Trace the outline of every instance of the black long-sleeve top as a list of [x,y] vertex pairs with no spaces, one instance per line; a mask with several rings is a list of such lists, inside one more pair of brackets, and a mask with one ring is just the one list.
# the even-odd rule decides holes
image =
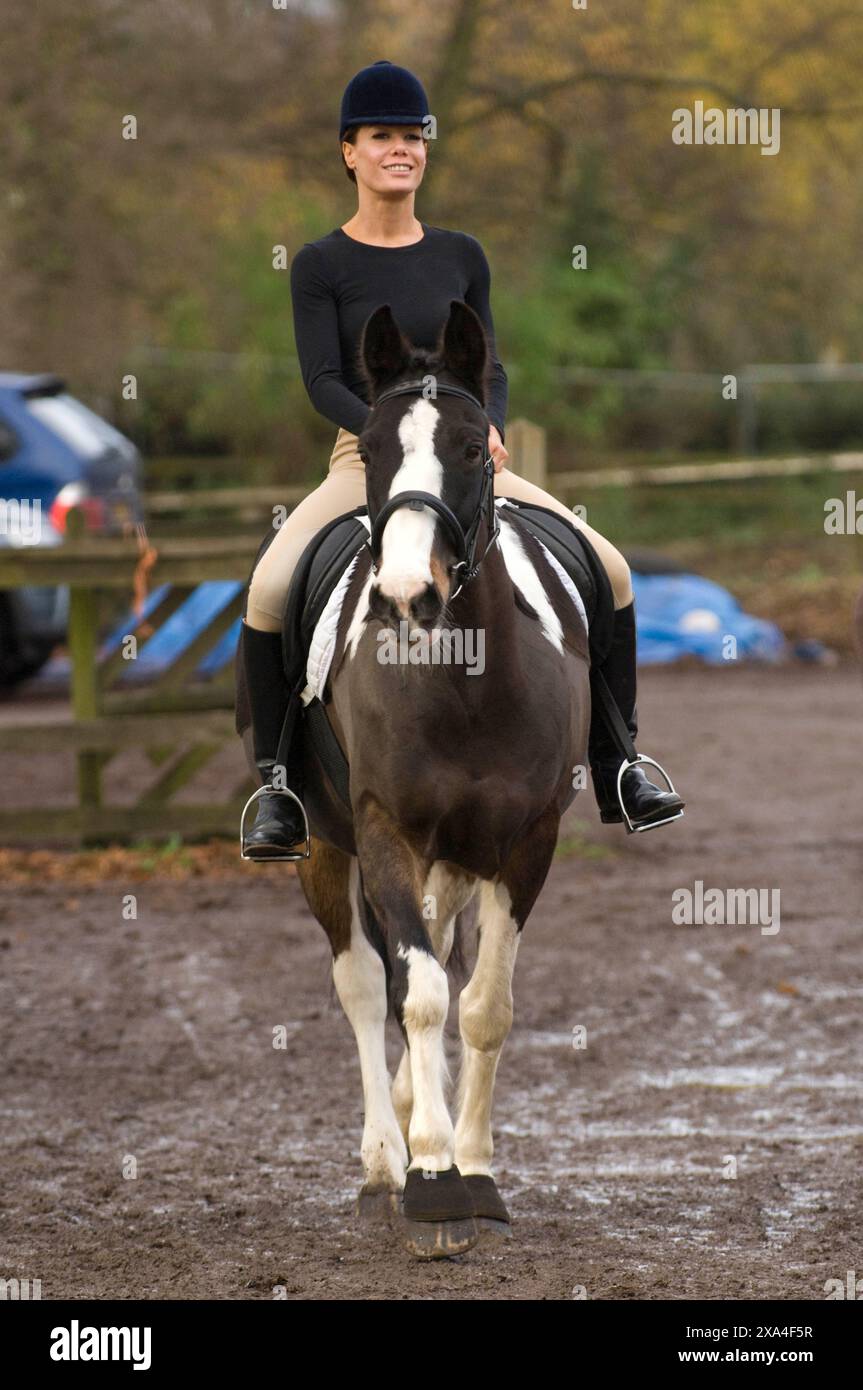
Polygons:
[[362,327],[377,307],[389,302],[398,325],[415,346],[433,350],[448,317],[451,299],[464,300],[478,315],[488,334],[491,359],[487,413],[503,439],[507,400],[507,376],[496,354],[489,298],[491,271],[480,243],[468,234],[422,224],[424,235],[420,241],[400,247],[380,247],[357,241],[339,228],[299,249],[290,267],[295,336],[303,380],[314,406],[324,417],[352,433],[360,434],[369,413],[368,389],[358,363]]

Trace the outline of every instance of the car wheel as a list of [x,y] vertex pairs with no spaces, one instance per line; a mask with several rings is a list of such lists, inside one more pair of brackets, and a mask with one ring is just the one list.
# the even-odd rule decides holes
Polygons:
[[36,638],[22,644],[14,601],[11,595],[2,592],[0,596],[0,688],[8,690],[34,675],[42,668],[52,653],[54,644]]

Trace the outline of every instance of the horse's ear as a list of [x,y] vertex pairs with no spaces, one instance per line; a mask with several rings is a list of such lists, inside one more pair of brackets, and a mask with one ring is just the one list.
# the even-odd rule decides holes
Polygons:
[[411,347],[398,327],[389,304],[377,308],[364,325],[360,349],[360,361],[374,396],[382,385],[400,374],[405,368],[410,357]]
[[439,349],[445,367],[461,381],[485,404],[486,398],[486,380],[489,364],[488,344],[484,326],[476,313],[464,301],[452,300],[450,306],[450,314],[444,329]]

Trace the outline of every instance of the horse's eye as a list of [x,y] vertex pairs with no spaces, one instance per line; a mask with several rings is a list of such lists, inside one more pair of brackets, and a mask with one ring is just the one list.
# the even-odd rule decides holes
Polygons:
[[482,455],[482,447],[478,444],[470,444],[467,449],[467,457],[472,460],[475,460]]
[[364,465],[368,463],[368,455],[365,449],[361,448],[358,451],[359,456]]

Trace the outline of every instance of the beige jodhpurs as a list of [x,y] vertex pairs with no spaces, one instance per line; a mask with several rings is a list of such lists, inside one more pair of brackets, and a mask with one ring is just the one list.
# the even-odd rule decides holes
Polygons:
[[[357,436],[340,428],[330,461],[328,475],[287,517],[254,570],[249,593],[246,620],[252,627],[271,632],[280,631],[286,596],[294,569],[303,551],[316,532],[339,515],[365,504],[365,467],[357,452]],[[495,474],[494,495],[536,503],[558,512],[586,534],[606,569],[614,596],[615,608],[625,607],[633,600],[630,573],[626,560],[613,545],[549,493],[505,468]]]

